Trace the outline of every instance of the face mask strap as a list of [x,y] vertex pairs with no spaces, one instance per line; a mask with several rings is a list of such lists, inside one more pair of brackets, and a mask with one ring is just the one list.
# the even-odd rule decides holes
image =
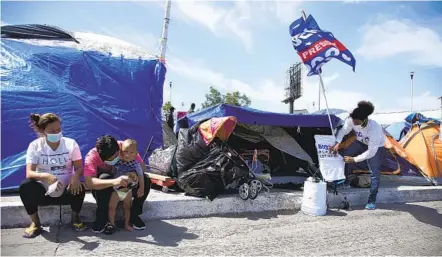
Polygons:
[[368,118],[367,118],[363,121],[362,126],[362,127],[366,127],[368,123]]

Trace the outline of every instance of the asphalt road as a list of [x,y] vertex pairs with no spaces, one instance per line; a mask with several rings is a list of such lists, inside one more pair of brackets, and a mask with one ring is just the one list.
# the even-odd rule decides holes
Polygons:
[[313,217],[300,213],[265,213],[237,216],[157,221],[149,221],[147,230],[140,232],[128,232],[120,231],[110,236],[94,234],[90,231],[76,233],[64,226],[59,232],[57,227],[46,228],[46,232],[36,239],[25,239],[21,237],[23,229],[1,229],[1,256],[18,255],[110,255],[114,256],[175,255],[293,255],[417,255],[431,256],[442,255],[442,202],[427,202],[425,203],[379,205],[376,211],[355,210],[349,211],[331,211],[325,217]]

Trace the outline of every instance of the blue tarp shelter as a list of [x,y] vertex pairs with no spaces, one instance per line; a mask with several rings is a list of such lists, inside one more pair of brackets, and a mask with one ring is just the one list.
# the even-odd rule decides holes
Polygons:
[[[251,125],[263,125],[287,127],[298,127],[329,128],[330,124],[327,115],[313,115],[291,114],[276,113],[263,111],[247,107],[239,107],[226,104],[221,104],[216,106],[210,107],[186,116],[178,120],[176,129],[190,127],[203,120],[215,117],[233,116],[237,118],[239,123]],[[335,128],[339,124],[340,120],[337,116],[331,115],[332,124]]]
[[[165,66],[157,59],[127,58],[122,55],[95,50],[82,50],[75,46],[75,42],[69,42],[62,46],[48,46],[29,41],[2,38],[1,43],[1,105],[1,177],[2,191],[16,189],[25,177],[25,156],[29,143],[36,139],[36,135],[29,125],[29,114],[34,113],[42,114],[49,112],[55,113],[62,118],[62,127],[64,136],[75,139],[80,146],[83,158],[95,144],[97,138],[105,134],[112,134],[118,139],[134,138],[138,141],[140,154],[144,154],[149,141],[153,136],[152,149],[162,146],[161,110],[163,95],[163,86],[166,70]],[[78,39],[79,45],[83,44],[82,39]]]

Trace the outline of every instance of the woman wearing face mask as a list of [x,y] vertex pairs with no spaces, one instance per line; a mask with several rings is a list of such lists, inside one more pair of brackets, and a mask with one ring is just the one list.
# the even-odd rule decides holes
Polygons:
[[385,139],[382,127],[375,121],[367,118],[374,112],[374,108],[373,104],[367,101],[362,101],[358,103],[358,107],[349,115],[351,119],[347,119],[342,129],[338,133],[336,137],[337,144],[332,149],[332,151],[338,151],[340,148],[340,144],[345,136],[353,130],[355,131],[358,141],[359,141],[367,146],[367,150],[358,156],[354,157],[345,156],[343,160],[347,163],[357,163],[367,161],[371,174],[371,182],[370,193],[367,204],[364,208],[371,210],[376,208],[375,204],[380,182],[380,171],[382,162],[384,157],[385,149],[384,147]]
[[83,173],[82,156],[77,142],[71,138],[63,137],[60,118],[56,115],[51,113],[47,113],[42,115],[34,114],[30,115],[32,128],[36,131],[39,137],[30,144],[27,151],[26,160],[26,179],[20,186],[19,190],[21,199],[27,212],[30,217],[32,222],[30,226],[25,230],[24,237],[31,238],[38,236],[42,232],[42,228],[38,214],[38,206],[57,205],[70,205],[72,209],[72,224],[75,230],[80,231],[85,230],[86,226],[80,221],[79,215],[85,196],[85,192],[80,180]]

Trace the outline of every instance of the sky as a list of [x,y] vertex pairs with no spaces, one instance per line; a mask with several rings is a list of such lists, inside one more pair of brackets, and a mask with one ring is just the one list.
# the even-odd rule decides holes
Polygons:
[[[414,110],[438,109],[442,105],[438,97],[442,96],[442,16],[442,2],[329,1],[325,2],[298,1],[172,1],[166,57],[167,71],[164,92],[164,101],[172,100],[172,104],[179,110],[187,110],[193,101],[199,109],[211,85],[223,93],[238,90],[251,98],[253,108],[276,112],[288,112],[288,105],[284,104],[285,72],[291,66],[301,60],[293,48],[288,30],[290,23],[300,17],[302,9],[315,18],[321,28],[332,32],[356,57],[356,73],[350,67],[334,59],[323,67],[323,76],[329,108],[353,109],[359,100],[371,100],[374,104],[377,112],[410,111],[411,100],[410,71],[414,71]],[[1,24],[27,24],[34,23],[54,25],[70,31],[96,33],[118,38],[141,47],[158,55],[166,1],[122,2],[98,1],[92,2],[79,1],[39,2],[2,1],[1,8]],[[305,77],[303,81],[303,96],[295,102],[295,109],[318,110],[319,76]],[[173,82],[170,95],[169,82]],[[321,108],[325,107],[322,95]]]

